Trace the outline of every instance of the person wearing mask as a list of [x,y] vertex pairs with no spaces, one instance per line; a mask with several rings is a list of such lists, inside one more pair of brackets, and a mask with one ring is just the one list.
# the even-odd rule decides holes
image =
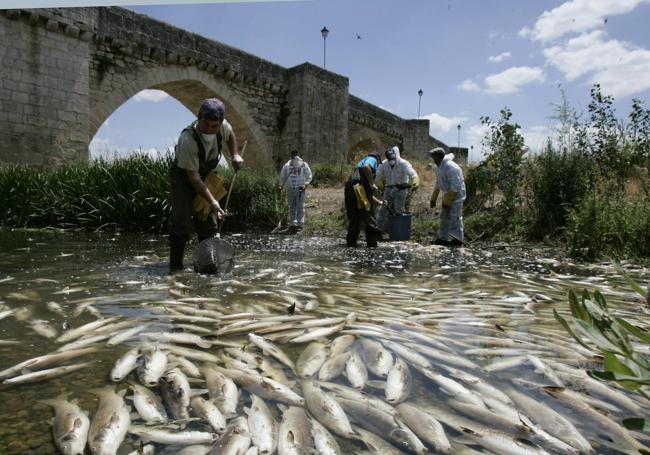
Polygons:
[[419,178],[416,172],[410,163],[406,159],[401,158],[399,148],[395,146],[385,151],[386,158],[380,165],[376,175],[375,183],[379,186],[384,182],[384,187],[383,198],[384,202],[379,211],[377,218],[377,225],[383,231],[385,231],[388,214],[400,214],[405,212],[406,200],[409,188],[416,189],[419,184]]
[[[190,230],[193,222],[199,241],[216,235],[218,231],[217,221],[225,214],[218,201],[210,191],[204,181],[207,175],[218,166],[223,154],[223,143],[228,144],[233,168],[237,170],[243,166],[243,159],[238,153],[237,140],[231,126],[225,118],[225,106],[218,98],[203,99],[199,109],[196,121],[182,130],[175,148],[175,156],[170,168],[170,192],[171,212],[169,220],[169,238],[170,252],[169,265],[171,271],[182,269],[185,246],[190,237]],[[209,213],[204,221],[193,212],[193,200],[198,193],[209,205]]]
[[437,147],[427,152],[437,166],[435,187],[430,202],[430,207],[435,209],[438,197],[442,192],[442,207],[440,213],[440,219],[439,238],[431,243],[438,245],[453,246],[463,246],[464,232],[462,214],[463,203],[466,196],[465,184],[462,170],[458,164],[453,161],[454,154],[445,154],[444,149]]
[[345,185],[344,193],[346,214],[349,222],[346,239],[346,247],[356,247],[362,222],[365,226],[366,243],[368,247],[377,247],[378,240],[381,236],[381,232],[375,223],[374,212],[375,203],[382,203],[375,196],[379,190],[373,181],[381,160],[379,153],[373,151],[357,163]]
[[304,224],[304,205],[306,186],[312,181],[312,173],[308,164],[299,156],[298,151],[291,151],[291,158],[282,168],[279,179],[279,187],[282,191],[286,183],[289,209],[290,226],[288,232],[292,234],[302,231]]

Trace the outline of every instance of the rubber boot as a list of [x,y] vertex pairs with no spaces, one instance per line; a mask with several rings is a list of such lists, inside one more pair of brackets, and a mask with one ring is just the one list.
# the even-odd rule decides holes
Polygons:
[[170,255],[169,266],[170,272],[181,270],[183,269],[183,264],[184,252],[185,246],[171,246],[170,249]]

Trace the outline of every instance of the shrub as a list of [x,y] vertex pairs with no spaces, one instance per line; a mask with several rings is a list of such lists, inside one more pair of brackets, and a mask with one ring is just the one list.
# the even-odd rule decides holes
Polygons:
[[341,165],[331,164],[321,164],[317,163],[311,166],[312,174],[312,186],[316,187],[329,186],[333,186],[342,182],[344,178],[344,172]]
[[575,208],[569,211],[566,231],[568,248],[571,255],[585,259],[592,260],[607,255],[611,255],[615,257],[645,257],[650,256],[650,199],[645,196],[629,202],[621,193],[614,191],[605,191],[591,190]]
[[581,153],[574,151],[556,151],[550,143],[546,150],[540,154],[528,159],[524,165],[525,183],[525,198],[522,211],[527,237],[531,239],[540,240],[550,235],[558,235],[565,226],[569,210],[575,208],[593,186],[595,171],[593,161],[587,158]]

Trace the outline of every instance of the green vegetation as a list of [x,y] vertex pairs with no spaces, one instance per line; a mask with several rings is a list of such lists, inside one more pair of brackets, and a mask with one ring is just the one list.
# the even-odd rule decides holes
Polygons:
[[613,108],[613,98],[602,94],[597,84],[592,90],[586,121],[570,107],[562,95],[562,103],[554,106],[556,126],[544,149],[538,153],[526,153],[519,125],[513,122],[511,111],[503,109],[498,122],[485,117],[482,122],[490,128],[483,145],[489,153],[488,158],[477,166],[468,168],[466,182],[468,195],[465,210],[468,238],[520,238],[530,241],[542,241],[564,246],[572,256],[590,260],[605,256],[650,258],[650,186],[648,175],[650,160],[650,111],[639,101],[634,99],[627,123],[618,119]]
[[[627,390],[634,391],[650,401],[650,363],[643,349],[650,345],[650,333],[645,327],[641,327],[613,314],[610,310],[603,295],[597,291],[592,295],[584,289],[580,300],[572,290],[569,295],[571,317],[564,318],[554,309],[554,316],[571,336],[580,344],[590,350],[597,349],[603,354],[603,370],[591,370],[587,373],[598,380],[615,383]],[[623,421],[628,428],[650,432],[650,422],[640,417],[633,417]],[[650,295],[626,275],[627,283],[650,304]]]
[[[0,212],[3,216],[0,222],[5,227],[66,228],[93,229],[118,229],[130,231],[165,231],[170,208],[168,201],[169,185],[168,177],[170,160],[169,155],[156,158],[138,154],[123,158],[117,158],[111,161],[98,160],[64,166],[41,172],[22,166],[0,166]],[[239,173],[230,201],[230,215],[224,225],[225,231],[255,226],[264,228],[274,226],[287,211],[285,198],[275,183],[275,178],[245,170]],[[233,174],[226,173],[226,188]]]

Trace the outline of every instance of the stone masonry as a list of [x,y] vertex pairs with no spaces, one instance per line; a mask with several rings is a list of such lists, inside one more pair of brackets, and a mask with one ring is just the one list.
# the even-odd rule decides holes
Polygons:
[[446,146],[430,136],[428,120],[405,120],[349,94],[348,78],[307,63],[288,69],[242,51],[122,8],[65,8],[0,10],[0,163],[21,163],[37,167],[47,167],[66,162],[89,159],[88,145],[104,121],[122,104],[143,89],[162,89],[195,113],[202,98],[217,96],[226,103],[226,115],[242,145],[247,140],[246,159],[251,166],[276,168],[287,159],[292,148],[299,150],[308,161],[338,163],[349,161],[373,149],[381,150],[398,144],[406,156],[418,154],[436,145]]

